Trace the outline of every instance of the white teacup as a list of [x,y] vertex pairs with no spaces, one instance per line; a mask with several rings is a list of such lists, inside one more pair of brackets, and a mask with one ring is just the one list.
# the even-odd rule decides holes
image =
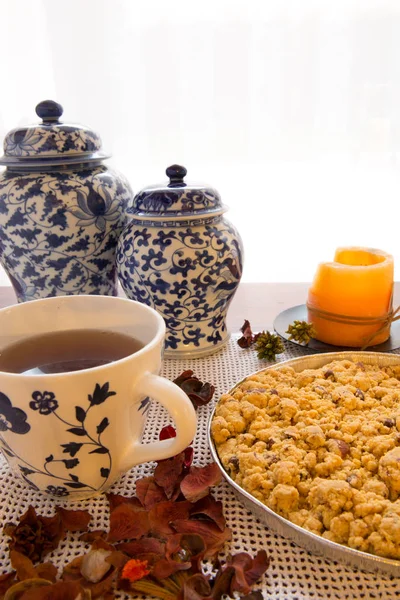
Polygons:
[[[193,441],[196,430],[196,414],[188,397],[177,385],[157,375],[161,366],[165,329],[164,321],[156,311],[144,304],[121,298],[101,296],[65,296],[32,301],[0,310],[0,352],[10,345],[36,335],[75,329],[93,329],[110,330],[131,335],[142,343],[143,347],[135,353],[114,362],[84,370],[50,374],[27,374],[0,372],[0,445],[8,462],[15,473],[34,489],[56,497],[74,500],[91,497],[103,492],[122,474],[139,463],[168,458],[180,452]],[[145,444],[140,443],[149,397],[160,402],[175,420],[176,438]]]

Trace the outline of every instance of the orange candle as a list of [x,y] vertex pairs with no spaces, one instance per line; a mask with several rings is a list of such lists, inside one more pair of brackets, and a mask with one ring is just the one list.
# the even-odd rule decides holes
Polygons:
[[365,345],[377,345],[387,340],[390,334],[390,323],[385,326],[385,319],[392,308],[393,278],[394,265],[392,256],[380,250],[356,247],[345,247],[336,249],[334,261],[320,264],[308,293],[308,321],[313,323],[316,333],[316,339],[333,345],[353,347],[361,347]]

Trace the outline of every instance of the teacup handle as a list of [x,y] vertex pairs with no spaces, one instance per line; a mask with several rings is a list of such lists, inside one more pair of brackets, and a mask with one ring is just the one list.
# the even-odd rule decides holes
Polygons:
[[140,463],[165,459],[173,456],[183,451],[192,442],[196,432],[197,419],[195,410],[187,394],[175,384],[168,380],[152,373],[146,373],[137,385],[140,395],[149,396],[164,406],[173,418],[176,429],[176,437],[160,441],[144,444],[134,441],[127,450],[120,466],[121,471],[125,472]]

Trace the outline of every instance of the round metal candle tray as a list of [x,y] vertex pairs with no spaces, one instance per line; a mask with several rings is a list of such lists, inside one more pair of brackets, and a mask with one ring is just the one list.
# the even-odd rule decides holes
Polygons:
[[[225,470],[220,460],[211,435],[211,425],[215,410],[213,409],[208,426],[208,440],[213,458],[220,468],[225,479],[229,483],[240,502],[257,517],[260,522],[268,528],[314,554],[367,571],[380,572],[399,577],[400,573],[400,560],[385,558],[357,550],[328,540],[292,523],[273,511],[246,491],[234,481]],[[389,354],[373,352],[351,352],[338,352],[305,356],[275,364],[257,372],[259,373],[271,369],[278,369],[289,366],[298,372],[308,369],[318,368],[334,360],[341,360],[346,359],[373,365],[377,364],[381,367],[400,364],[400,356]],[[245,380],[241,380],[231,389],[230,393]],[[248,377],[256,374],[252,373]]]

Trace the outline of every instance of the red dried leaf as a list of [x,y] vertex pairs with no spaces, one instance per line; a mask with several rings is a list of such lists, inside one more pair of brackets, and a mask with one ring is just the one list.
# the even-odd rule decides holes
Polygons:
[[221,481],[222,475],[216,463],[211,463],[203,467],[192,467],[190,472],[182,481],[180,487],[182,492],[186,499],[192,502],[195,502],[208,494],[211,486],[215,486]]
[[213,597],[211,595],[211,589],[210,584],[205,575],[197,573],[186,580],[183,585],[183,591],[182,600],[213,600]]
[[154,505],[160,502],[167,500],[167,497],[163,489],[157,485],[153,477],[143,477],[136,482],[136,495],[140,502],[146,509],[150,509]]
[[211,401],[215,391],[215,387],[208,383],[201,382],[198,378],[193,375],[193,371],[187,370],[175,379],[174,383],[180,387],[189,397],[195,407],[206,405]]
[[243,335],[242,337],[238,339],[238,345],[242,348],[247,348],[251,346],[254,341],[254,337],[251,328],[249,320],[245,320],[243,326],[241,327],[241,331]]
[[90,513],[86,510],[68,510],[61,507],[57,507],[56,511],[60,514],[64,528],[69,531],[73,532],[80,531],[87,531],[88,526],[91,519]]
[[254,558],[244,552],[236,554],[228,561],[227,565],[232,566],[235,570],[235,574],[231,582],[231,592],[238,591],[246,594],[251,591],[251,587],[266,571],[269,565],[269,559],[265,551],[266,550],[260,550]]
[[109,493],[106,495],[109,505],[110,513],[118,506],[121,504],[127,504],[125,503],[131,504],[135,506],[139,509],[141,508],[141,504],[137,497],[127,497],[120,495]]
[[222,532],[214,523],[205,521],[195,520],[178,520],[172,523],[173,528],[179,533],[193,533],[202,537],[206,547],[204,554],[204,558],[211,558],[215,556],[227,541],[231,539],[231,532],[229,528],[225,528]]
[[223,512],[223,507],[222,502],[214,500],[214,497],[209,494],[202,498],[195,503],[190,510],[190,516],[193,517],[201,518],[205,517],[211,519],[219,528],[222,532],[224,530],[226,521]]
[[16,572],[18,580],[21,581],[38,577],[36,570],[33,565],[32,561],[21,553],[15,550],[10,550],[10,557],[11,565]]
[[180,482],[184,464],[185,456],[183,452],[173,457],[158,462],[154,472],[154,482],[163,489],[167,498],[170,499],[173,495]]
[[138,511],[135,507],[130,504],[121,504],[116,508],[114,509],[110,516],[110,531],[107,537],[107,542],[114,543],[126,539],[137,539],[149,533],[149,524],[148,513],[145,511]]
[[264,597],[263,596],[262,592],[258,591],[256,591],[244,596],[241,596],[241,600],[263,600]]
[[153,506],[149,512],[149,518],[150,530],[154,535],[162,537],[174,533],[174,529],[170,525],[170,523],[178,519],[189,519],[189,510],[191,506],[191,502],[185,501],[179,502],[165,501]]

